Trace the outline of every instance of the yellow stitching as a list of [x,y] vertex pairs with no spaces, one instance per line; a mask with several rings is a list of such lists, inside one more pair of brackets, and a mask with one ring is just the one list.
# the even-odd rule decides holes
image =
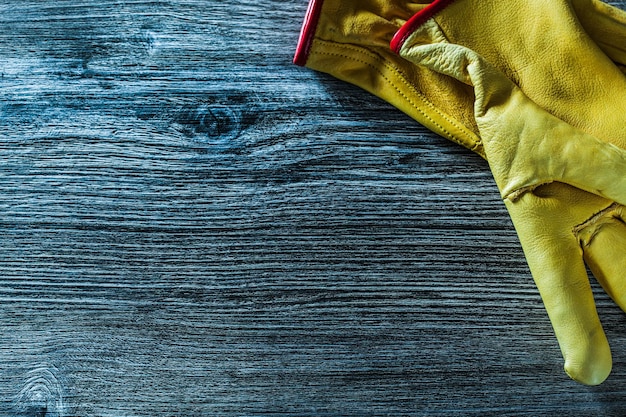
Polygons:
[[[591,217],[580,224],[572,228],[572,232],[578,237],[582,230],[596,223],[603,217],[610,213],[617,211],[621,205],[618,203],[612,203],[607,207],[603,209],[591,216]],[[591,242],[591,238],[589,241]]]
[[[437,109],[437,107],[427,99],[425,95],[418,91],[407,81],[405,76],[400,70],[386,62],[383,57],[377,54],[373,54],[369,51],[363,48],[346,44],[342,44],[316,39],[317,42],[327,43],[344,48],[353,50],[354,52],[363,53],[371,58],[380,62],[388,69],[394,73],[417,95],[421,98],[423,102],[444,119],[461,131],[467,130],[455,121]],[[334,52],[319,51],[314,52],[321,55],[333,56],[351,60],[358,63],[363,64],[371,68],[375,71],[395,89],[406,102],[447,135],[448,139],[466,148],[466,145],[454,136],[446,129],[438,123],[405,94],[404,94],[400,88],[387,77],[375,66],[366,61],[357,59],[351,56],[346,55]],[[482,138],[478,137],[478,141],[469,149],[475,152],[478,147],[482,145]]]

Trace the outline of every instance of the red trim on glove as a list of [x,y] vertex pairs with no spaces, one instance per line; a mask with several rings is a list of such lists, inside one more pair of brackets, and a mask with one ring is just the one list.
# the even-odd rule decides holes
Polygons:
[[453,0],[434,0],[433,2],[415,14],[398,30],[392,39],[390,45],[392,50],[398,54],[407,38],[420,26],[429,19],[455,1]]
[[323,0],[310,0],[301,30],[293,61],[296,65],[303,66],[305,65],[308,58],[309,51],[312,43],[320,16],[323,3]]

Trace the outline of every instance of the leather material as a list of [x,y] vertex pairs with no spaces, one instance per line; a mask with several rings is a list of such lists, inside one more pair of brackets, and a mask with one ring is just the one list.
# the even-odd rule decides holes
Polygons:
[[598,0],[574,0],[570,3],[580,23],[586,32],[601,50],[612,60],[617,64],[622,72],[626,71],[626,13],[622,10]]
[[[500,70],[515,83],[534,101],[556,116],[605,140],[612,141],[622,147],[626,147],[626,118],[613,116],[626,114],[626,79],[623,74],[587,33],[575,13],[572,0],[553,1],[547,6],[544,0],[459,0],[452,2],[418,27],[424,36],[423,43],[446,42],[459,44],[475,51]],[[408,30],[415,32],[411,24],[413,18],[398,31],[399,37]],[[588,0],[576,0],[576,4],[595,4]],[[427,8],[416,15],[418,23],[420,14],[426,14]],[[429,6],[435,8],[438,1]]]
[[[310,0],[310,5],[300,37],[294,62],[312,69],[332,75],[337,78],[358,86],[393,105],[432,131],[485,157],[483,152],[472,112],[473,92],[463,84],[423,67],[411,65],[390,50],[389,44],[395,33],[412,16],[430,5],[431,0]],[[611,58],[620,59],[620,63],[626,62],[626,53],[620,48],[626,36],[623,24],[626,20],[620,10],[599,2],[593,2],[594,10],[585,7],[588,2],[581,2],[577,9],[586,23],[585,27],[604,50],[613,52]]]
[[[413,65],[390,50],[389,43],[396,31],[414,14],[428,5],[431,1],[365,0],[311,0],[294,62],[312,69],[330,74],[339,79],[356,85],[390,103],[432,131],[477,153],[484,156],[472,112],[473,98],[471,90],[465,85],[426,68]],[[310,21],[309,16],[314,16],[316,20]]]
[[[575,13],[596,16],[586,21],[588,26],[602,22],[608,25],[602,29],[594,27],[594,33],[626,33],[624,13],[610,10],[597,1],[582,0],[547,2],[536,0],[459,0],[430,13],[425,9],[409,20],[396,35],[392,44],[405,57],[414,62],[451,75],[469,64],[456,58],[458,43],[469,48],[463,59],[476,61],[480,53],[482,94],[496,87],[501,77],[512,80],[532,102],[568,124],[569,128],[556,128],[541,118],[522,113],[523,106],[513,104],[514,96],[508,95],[491,104],[499,108],[514,108],[518,115],[480,129],[481,139],[504,134],[522,137],[530,133],[553,143],[553,147],[534,146],[532,158],[527,158],[521,148],[514,148],[515,158],[523,158],[521,165],[540,163],[557,166],[569,150],[603,164],[612,158],[601,151],[591,149],[569,129],[581,130],[614,147],[626,148],[626,78],[612,59],[620,60],[625,56],[618,46],[608,48],[611,58],[592,40]],[[622,309],[626,310],[626,288],[623,283],[623,273],[626,269],[626,229],[623,214],[623,198],[599,191],[601,187],[587,186],[562,178],[547,186],[539,186],[516,201],[505,200],[525,252],[528,263],[551,320],[565,360],[565,370],[574,380],[591,385],[600,384],[612,370],[610,349],[597,315],[583,259],[601,284]],[[580,179],[591,179],[597,175],[605,176],[603,181],[619,183],[617,178],[626,174],[621,168],[615,167],[600,174],[586,162],[575,156],[563,173],[577,171]],[[497,160],[485,152],[497,180],[498,173],[493,168],[504,155],[498,155]],[[494,112],[480,107],[481,97],[477,96],[477,111]],[[492,64],[498,69],[497,73],[487,70]],[[537,123],[546,125],[536,130]],[[428,8],[438,8],[436,2]]]

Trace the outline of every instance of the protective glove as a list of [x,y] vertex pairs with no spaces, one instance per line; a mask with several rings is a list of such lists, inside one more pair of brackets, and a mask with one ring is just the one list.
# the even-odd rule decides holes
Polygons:
[[[530,100],[509,79],[474,52],[459,45],[442,43],[407,47],[401,51],[403,56],[415,63],[445,74],[474,87],[476,97],[474,111],[487,160],[513,223],[517,230],[531,270],[553,324],[565,358],[565,369],[572,378],[591,385],[603,382],[611,368],[610,350],[598,318],[580,248],[579,241],[590,240],[603,229],[606,217],[622,224],[623,207],[617,204],[606,207],[606,202],[594,193],[622,204],[626,203],[626,151],[596,138],[556,118]],[[615,249],[610,239],[616,237],[620,243],[626,242],[626,232],[615,236],[604,236],[603,260],[611,261],[612,254],[623,257],[625,245]],[[578,188],[595,194],[581,194]]]
[[[595,36],[613,36],[625,45],[623,35],[626,21],[624,12],[595,0],[563,0],[549,3],[538,0],[523,1],[471,0],[437,0],[410,19],[396,34],[391,44],[393,49],[406,56],[421,45],[454,43],[463,45],[478,53],[514,81],[532,101],[559,118],[606,142],[626,148],[626,78],[605,53],[609,53],[614,60],[623,60],[623,50],[613,39],[595,43],[585,30],[583,23],[592,28]],[[525,234],[537,234],[522,227],[517,220],[516,225],[532,272],[543,296],[565,359],[566,372],[574,379],[587,384],[599,383],[607,376],[611,367],[608,343],[594,332],[595,343],[591,337],[584,343],[584,332],[569,331],[571,320],[582,323],[587,319],[586,331],[602,332],[592,304],[571,305],[569,321],[551,311],[547,298],[555,298],[542,287],[558,285],[575,300],[582,299],[583,275],[566,277],[568,263],[562,263],[559,271],[532,265],[544,255],[527,247],[533,242]],[[626,287],[623,277],[626,266],[626,228],[621,205],[607,205],[602,209],[594,208],[596,204],[588,204],[588,197],[574,190],[560,189],[562,201],[575,201],[577,208],[588,206],[587,212],[597,213],[584,222],[564,224],[560,234],[571,229],[581,244],[575,250],[583,253],[583,258],[602,286],[621,308],[626,311]],[[551,228],[552,236],[557,236],[556,228]],[[562,240],[551,245],[564,245]],[[544,213],[546,219],[552,217]]]
[[330,74],[339,79],[356,85],[392,104],[434,132],[484,156],[477,133],[472,110],[473,97],[470,90],[463,84],[423,67],[416,66],[401,58],[390,50],[389,43],[395,33],[407,20],[431,1],[381,0],[310,0],[294,59],[296,64]]
[[[472,112],[472,92],[464,85],[425,68],[410,65],[390,51],[389,43],[397,30],[419,11],[429,7],[433,0],[310,0],[294,58],[294,63],[325,73],[360,87],[393,105],[432,131],[475,152],[484,157]],[[578,2],[575,12],[579,13],[584,27],[603,50],[626,70],[626,52],[623,48],[626,43],[626,13],[616,8],[597,1]]]
[[[388,1],[367,1],[311,0],[294,60],[298,64],[327,73],[358,86],[391,103],[433,131],[480,154],[485,155],[474,113],[474,89],[450,77],[442,75],[425,66],[417,66],[391,53],[388,44],[395,32],[413,12],[425,9],[424,2]],[[603,250],[607,243],[626,240],[626,230],[621,230],[621,207],[608,200],[561,183],[553,183],[535,188],[535,194],[543,193],[544,211],[529,213],[528,230],[540,230],[542,237],[558,242],[553,247],[580,254],[582,248],[595,262],[594,273],[602,272],[611,277],[623,269],[620,263],[614,264],[616,252]],[[599,336],[580,338],[580,332],[570,334],[568,329],[577,327],[571,323],[584,323],[583,329],[592,329],[598,321],[586,280],[580,288],[581,298],[567,290],[562,294],[564,301],[547,306],[563,345],[569,346],[566,358],[566,368],[573,377],[586,383],[598,383],[606,377],[611,367],[610,355],[601,328]],[[608,28],[601,25],[606,19],[592,19],[588,26],[596,28],[595,34],[626,33],[616,19],[607,19],[614,24]],[[568,311],[578,302],[587,306],[573,311],[580,313],[571,318]],[[581,244],[572,245],[570,239],[574,225]],[[537,254],[527,243],[524,248],[529,256],[545,257],[543,253]],[[554,285],[569,281],[564,278],[569,269],[554,279]],[[619,47],[610,44],[610,39],[619,39],[612,35],[607,44],[617,51],[611,58],[619,57]],[[575,273],[581,283],[580,261]],[[560,242],[560,235],[568,238],[567,246]],[[562,259],[557,257],[548,260],[558,264]],[[614,292],[619,295],[623,292],[617,288]],[[598,349],[596,345],[603,345],[606,349]]]
[[[391,48],[398,53],[407,37],[412,36],[412,43],[436,43],[445,42],[462,45],[476,52],[497,68],[522,89],[529,98],[557,117],[602,139],[626,148],[626,77],[599,46],[610,44],[604,48],[617,58],[624,58],[625,54],[621,48],[626,47],[626,13],[595,0],[560,0],[547,2],[542,0],[436,0],[417,13],[397,31],[391,43]],[[608,37],[621,33],[621,45],[602,37],[597,43],[589,36],[581,22],[586,21],[596,34],[602,31],[595,25],[599,20],[606,23],[602,28]]]

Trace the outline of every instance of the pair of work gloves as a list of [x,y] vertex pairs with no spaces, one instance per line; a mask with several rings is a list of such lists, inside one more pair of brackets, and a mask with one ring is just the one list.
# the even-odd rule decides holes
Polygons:
[[626,311],[626,75],[626,12],[597,0],[446,0],[424,1],[390,0],[310,0],[293,62],[359,86],[400,109],[431,130],[485,157],[517,232],[531,272],[539,290],[561,348],[566,373],[576,381],[590,385],[598,385],[608,377],[612,366],[610,347],[598,317],[586,267],[618,305]]

